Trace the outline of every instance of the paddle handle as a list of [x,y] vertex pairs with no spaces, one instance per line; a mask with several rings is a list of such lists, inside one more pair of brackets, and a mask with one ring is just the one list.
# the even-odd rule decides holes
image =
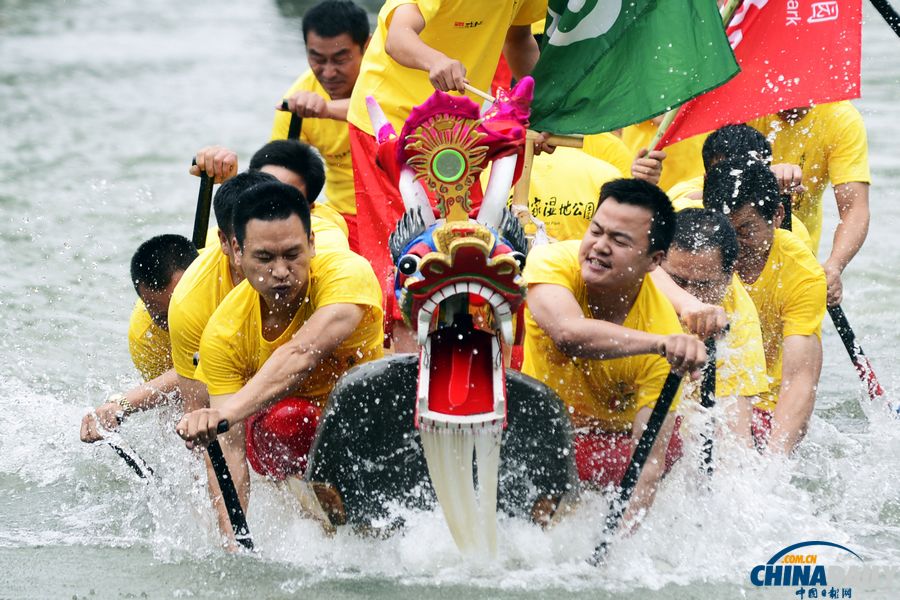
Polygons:
[[[291,113],[287,139],[299,140],[302,130],[302,118],[293,113]],[[289,111],[288,100],[282,100],[281,111]]]
[[[205,171],[200,171],[200,183],[192,237],[192,242],[198,250],[202,249],[205,245],[207,232],[209,224],[214,182],[213,178],[209,177]],[[196,157],[192,162],[192,166],[196,166]]]
[[869,360],[865,355],[862,348],[858,342],[843,310],[840,305],[826,308],[846,349],[862,383],[865,384],[869,398],[875,400],[885,397],[885,393],[876,376]]
[[[716,378],[716,340],[710,336],[705,342],[707,357],[707,362],[704,370],[701,388],[701,404],[704,408],[711,409],[715,406]],[[703,440],[701,450],[702,463],[701,467],[710,477],[713,472],[713,453],[715,426],[711,415],[707,421],[705,432],[701,436]]]
[[218,440],[213,440],[207,447],[207,451],[220,488],[236,541],[249,550],[253,550],[254,546],[244,512],[241,506],[237,492],[227,464]]
[[887,0],[871,0],[871,3],[891,28],[896,35],[900,36],[900,16],[892,7]]
[[670,370],[659,396],[649,418],[645,429],[638,442],[621,483],[621,490],[616,502],[608,514],[605,523],[605,540],[594,549],[591,563],[600,564],[608,551],[609,538],[618,527],[639,479],[640,474],[646,462],[673,401],[678,391],[682,376]]

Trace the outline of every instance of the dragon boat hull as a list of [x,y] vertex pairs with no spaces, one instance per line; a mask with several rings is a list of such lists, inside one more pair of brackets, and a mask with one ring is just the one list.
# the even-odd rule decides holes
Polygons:
[[[336,525],[343,521],[358,527],[379,527],[395,518],[391,511],[399,507],[429,509],[436,504],[420,436],[414,421],[418,358],[414,355],[396,355],[355,367],[343,377],[332,393],[319,425],[305,478],[313,484]],[[577,475],[573,458],[571,425],[558,396],[543,384],[516,371],[506,370],[506,386],[508,402],[507,425],[502,437],[498,493],[498,510],[515,517],[533,518],[536,504],[547,498],[558,498],[577,487]]]

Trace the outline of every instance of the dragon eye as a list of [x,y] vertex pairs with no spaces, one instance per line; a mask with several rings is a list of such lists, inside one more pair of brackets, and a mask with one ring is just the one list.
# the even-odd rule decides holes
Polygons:
[[437,178],[446,183],[451,183],[460,179],[465,172],[466,164],[465,158],[458,150],[451,148],[445,148],[437,153],[434,157],[432,164],[432,168]]
[[520,270],[524,269],[525,265],[526,259],[525,255],[520,252],[515,251],[511,253],[511,255],[518,265]]
[[398,261],[398,269],[400,273],[409,276],[414,274],[418,269],[420,259],[421,258],[413,254],[406,254]]

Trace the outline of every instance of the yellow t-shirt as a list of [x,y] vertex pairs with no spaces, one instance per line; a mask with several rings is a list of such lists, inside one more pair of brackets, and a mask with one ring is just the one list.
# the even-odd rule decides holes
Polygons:
[[[641,408],[654,406],[669,371],[669,366],[665,358],[657,355],[640,355],[608,360],[581,359],[567,356],[558,349],[550,337],[541,330],[530,311],[526,309],[526,332],[522,372],[535,378],[551,387],[565,403],[576,426],[590,425],[611,432],[630,432],[635,417]],[[571,291],[582,308],[585,318],[591,318],[586,287],[582,279],[578,255],[580,241],[574,240],[535,247],[528,256],[524,276],[529,285],[544,283],[559,285]],[[623,325],[630,328],[662,335],[681,333],[682,329],[674,308],[649,277],[645,277],[640,291]],[[677,397],[670,410],[676,410]]]
[[169,307],[169,325],[172,349],[173,364],[178,374],[184,377],[195,379],[194,354],[199,350],[201,337],[209,319],[219,304],[234,287],[231,277],[228,257],[217,246],[203,249],[184,273],[173,293]]
[[785,230],[775,229],[773,242],[768,259],[760,275],[755,282],[744,284],[759,313],[769,382],[769,391],[761,396],[761,400],[756,406],[765,410],[774,410],[781,384],[783,342],[785,338],[792,335],[815,335],[821,338],[821,324],[826,310],[826,282],[824,271],[810,251],[794,234]]
[[[581,239],[587,230],[599,200],[600,189],[604,183],[621,177],[617,169],[609,163],[588,155],[578,149],[559,146],[554,153],[536,156],[533,164],[529,189],[529,210],[534,217],[545,224],[548,235],[555,241]],[[534,227],[526,228],[526,234],[534,234]]]
[[[351,159],[348,127],[347,122],[333,119],[307,118],[303,120],[300,136],[301,140],[317,148],[322,155],[326,165],[326,179],[324,191],[327,205],[339,213],[356,214],[355,195]],[[300,76],[281,97],[286,98],[300,91],[314,92],[328,101],[332,99],[310,70]],[[285,111],[276,110],[271,135],[272,140],[287,139],[291,114]],[[320,200],[316,205],[323,204]]]
[[631,177],[631,167],[634,157],[621,138],[610,132],[597,134],[585,135],[582,150],[587,154],[611,164],[618,169],[621,177]]
[[173,367],[171,354],[169,333],[158,327],[153,321],[142,300],[138,298],[131,314],[128,334],[129,350],[134,365],[145,381],[149,381],[161,375]]
[[822,226],[822,197],[829,181],[834,185],[852,182],[870,182],[866,132],[863,120],[857,109],[848,101],[817,105],[795,123],[784,122],[775,114],[753,120],[749,124],[767,136],[773,148],[773,162],[778,163],[790,163],[799,165],[803,173],[803,183],[807,190],[804,194],[795,196],[793,204],[793,216],[803,221],[811,235],[814,253],[818,250]]
[[[346,231],[342,229],[332,221],[326,218],[322,218],[314,209],[311,219],[311,225],[315,238],[315,243],[317,252],[328,252],[334,250],[349,250],[349,244]],[[343,221],[343,218],[338,215],[337,216]]]
[[[466,77],[473,87],[483,90],[489,90],[509,27],[530,25],[546,15],[547,0],[496,0],[489,2],[477,2],[470,0],[388,0],[378,14],[377,25],[362,62],[360,73],[351,98],[348,121],[365,132],[374,134],[365,105],[365,98],[370,95],[375,98],[398,133],[412,108],[424,102],[434,91],[426,72],[401,66],[385,52],[385,42],[394,10],[404,4],[417,4],[426,24],[420,35],[422,42],[452,58],[460,61],[467,69]],[[470,94],[471,98],[480,104],[482,99]]]
[[766,363],[759,317],[755,306],[736,273],[722,303],[729,325],[729,330],[724,339],[717,344],[716,355],[716,395],[721,397],[738,396],[752,397],[762,394],[770,388],[766,374]]
[[[700,134],[663,148],[667,156],[663,163],[663,167],[659,187],[667,192],[674,184],[690,179],[705,173],[701,152],[703,144],[708,134]],[[647,147],[659,127],[648,120],[640,123],[629,126],[623,129],[622,140],[635,157],[639,150]]]
[[276,349],[289,341],[318,309],[327,305],[349,303],[366,306],[364,319],[354,332],[306,378],[297,395],[323,406],[336,382],[350,367],[382,356],[383,333],[380,286],[369,264],[361,257],[350,251],[318,254],[311,260],[308,300],[302,304],[288,328],[273,342],[262,338],[260,296],[247,281],[242,282],[222,303],[211,318],[203,334],[200,349],[201,360],[196,377],[205,382],[211,396],[238,392],[260,368]]

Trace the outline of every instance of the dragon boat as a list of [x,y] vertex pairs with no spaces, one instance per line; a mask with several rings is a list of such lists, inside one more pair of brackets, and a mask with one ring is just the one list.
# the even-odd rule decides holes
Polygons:
[[[483,112],[473,100],[436,91],[425,103],[413,109],[398,135],[372,97],[366,99],[378,142],[378,163],[397,184],[406,209],[388,243],[396,266],[395,299],[418,344],[418,354],[394,355],[353,368],[334,388],[320,423],[304,479],[313,485],[331,523],[390,530],[400,523],[399,510],[440,506],[457,546],[463,551],[495,551],[497,512],[532,520],[546,507],[578,489],[569,419],[558,396],[542,383],[504,366],[504,354],[514,343],[527,288],[521,275],[527,252],[525,236],[517,219],[507,210],[507,199],[521,166],[533,81],[526,77],[508,94],[503,94]],[[478,177],[489,164],[492,170],[482,195]]]

